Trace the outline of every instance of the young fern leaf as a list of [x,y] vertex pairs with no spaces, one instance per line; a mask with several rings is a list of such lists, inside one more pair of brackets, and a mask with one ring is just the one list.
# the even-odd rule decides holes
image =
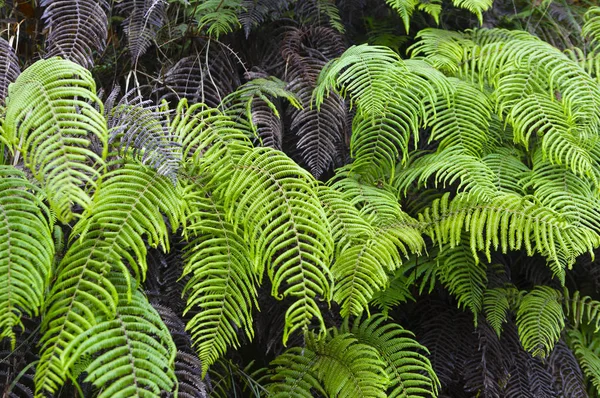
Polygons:
[[77,336],[96,325],[100,315],[109,321],[115,318],[119,292],[108,278],[109,272],[120,273],[125,280],[130,277],[129,267],[134,271],[137,280],[144,280],[146,269],[146,244],[155,247],[159,245],[166,249],[169,245],[167,224],[162,214],[166,215],[172,228],[176,230],[180,220],[180,199],[175,187],[167,178],[159,175],[152,169],[139,164],[127,163],[118,168],[119,163],[109,165],[117,168],[105,175],[100,189],[96,192],[94,205],[73,228],[71,246],[58,266],[56,279],[48,296],[45,308],[45,316],[42,324],[41,359],[36,374],[36,393],[57,391],[68,373],[63,362],[72,360],[64,355],[64,350]]
[[0,312],[0,341],[7,337],[11,339],[12,350],[15,348],[16,339],[14,328],[18,326],[25,330],[21,320],[22,313],[31,317],[37,316],[44,303],[45,292],[48,287],[54,250],[54,243],[52,239],[50,216],[48,210],[37,196],[39,189],[27,181],[23,173],[11,166],[0,166],[0,235],[2,239],[0,246]]
[[307,336],[307,343],[305,348],[295,347],[288,350],[273,361],[272,365],[277,366],[275,373],[272,377],[273,383],[268,386],[273,398],[295,397],[312,397],[311,387],[326,396],[337,396],[351,398],[381,398],[386,397],[385,391],[388,383],[385,364],[380,358],[376,349],[369,345],[361,343],[350,333],[334,333],[318,340],[311,332]]
[[184,232],[189,243],[184,249],[184,257],[185,265],[183,275],[191,275],[183,291],[188,298],[186,312],[190,310],[197,312],[188,323],[186,328],[190,333],[200,360],[203,364],[203,376],[211,365],[224,355],[229,346],[236,348],[240,346],[238,339],[238,329],[242,329],[249,338],[253,338],[252,317],[252,306],[258,307],[256,286],[259,275],[256,275],[246,243],[235,227],[227,220],[222,204],[202,186],[197,183],[185,187],[183,199],[185,204],[184,215],[187,221],[184,226]]
[[102,115],[95,107],[103,108],[95,93],[95,83],[89,71],[73,62],[56,58],[37,61],[21,74],[10,88],[7,101],[6,118],[3,126],[6,140],[22,153],[26,164],[31,170],[35,178],[39,180],[59,221],[66,223],[77,216],[72,208],[74,203],[86,209],[92,204],[88,194],[96,188],[100,169],[103,164],[102,158],[89,149],[93,137],[101,143],[104,152],[106,151],[107,131],[106,122]]
[[276,298],[292,297],[296,300],[287,311],[283,338],[284,344],[292,332],[308,326],[312,318],[318,318],[322,331],[325,325],[316,301],[317,298],[329,302],[331,298],[332,278],[328,268],[333,250],[333,241],[326,216],[315,193],[316,183],[310,174],[303,170],[283,153],[269,148],[255,148],[241,158],[224,193],[224,206],[230,221],[242,228],[245,242],[250,242],[250,254],[259,276],[266,265],[272,284],[272,293]]
[[523,297],[517,313],[517,322],[519,337],[524,349],[533,355],[543,358],[547,357],[560,337],[562,330],[565,325],[562,304],[562,296],[560,292],[548,286],[536,286],[533,290]]
[[436,396],[440,383],[426,354],[430,352],[415,340],[413,333],[404,329],[399,325],[394,323],[385,324],[385,317],[378,314],[364,320],[357,318],[350,329],[346,324],[341,328],[341,332],[350,333],[360,343],[371,346],[377,351],[378,357],[384,361],[387,375],[390,381],[388,389],[387,397],[392,398],[402,397],[407,398],[412,398]]
[[110,8],[106,0],[42,0],[40,6],[45,7],[42,19],[49,33],[46,39],[47,47],[46,58],[56,56],[72,61],[86,68],[91,68],[94,63],[94,53],[102,53],[105,47],[108,33],[108,19],[106,11]]
[[8,93],[8,88],[9,84],[15,81],[21,72],[18,60],[14,50],[6,40],[0,37],[0,62],[0,106],[4,106],[6,97]]
[[110,279],[118,293],[118,303],[114,317],[103,319],[91,328],[80,334],[63,351],[63,360],[66,368],[72,368],[78,358],[90,356],[94,359],[86,368],[87,376],[84,381],[92,383],[101,390],[98,398],[142,396],[160,398],[163,392],[171,392],[177,384],[173,368],[176,352],[176,348],[169,331],[154,308],[149,304],[145,295],[138,289],[129,285],[129,280],[117,275],[109,275]]

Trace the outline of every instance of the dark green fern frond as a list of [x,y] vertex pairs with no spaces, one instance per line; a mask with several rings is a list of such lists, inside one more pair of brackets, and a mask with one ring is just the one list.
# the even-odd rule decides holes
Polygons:
[[96,192],[94,205],[73,228],[71,246],[56,269],[56,279],[48,296],[42,325],[41,360],[36,373],[36,389],[38,393],[56,391],[68,374],[63,361],[70,361],[64,355],[65,348],[79,335],[97,325],[100,315],[109,320],[114,320],[119,293],[108,278],[109,272],[120,273],[125,279],[130,277],[129,266],[134,271],[138,280],[144,280],[146,269],[146,245],[169,247],[167,225],[163,213],[173,229],[180,223],[180,200],[175,188],[170,180],[148,167],[133,163],[127,163],[106,174],[100,189]]
[[77,359],[84,356],[90,356],[94,359],[86,368],[87,376],[85,380],[102,389],[98,398],[142,396],[160,398],[162,392],[170,392],[177,385],[173,368],[176,352],[176,348],[169,331],[154,308],[150,305],[142,292],[129,284],[129,280],[117,276],[109,278],[118,292],[119,298],[114,318],[104,319],[88,330],[76,337],[65,349],[62,357],[66,367],[71,368]]
[[59,221],[67,222],[76,216],[72,208],[75,203],[86,209],[91,205],[90,194],[96,187],[100,174],[98,170],[103,164],[103,159],[89,148],[93,138],[98,140],[106,152],[107,130],[106,121],[96,107],[101,109],[102,105],[95,93],[96,88],[94,80],[90,72],[73,62],[56,58],[38,61],[22,73],[10,88],[7,100],[6,118],[3,126],[6,140],[14,146],[13,150],[21,151],[26,164],[31,170],[36,179],[42,182],[42,186]]
[[560,292],[547,286],[536,286],[536,288],[523,297],[517,313],[517,323],[520,340],[525,350],[532,353],[533,356],[538,356],[542,358],[547,357],[560,337],[561,332],[565,325],[562,304],[562,296]]
[[359,342],[373,347],[384,362],[386,367],[386,372],[390,381],[387,396],[391,398],[402,397],[411,398],[436,396],[439,386],[439,381],[427,356],[428,352],[427,348],[418,343],[411,332],[404,329],[399,325],[394,323],[385,323],[385,316],[375,315],[365,320],[356,319],[351,328],[342,326],[341,332],[350,332]]
[[238,230],[227,219],[222,204],[199,184],[189,184],[185,189],[183,199],[185,203],[184,215],[187,220],[184,227],[184,232],[189,243],[184,249],[184,257],[185,265],[183,275],[190,275],[183,292],[187,297],[187,306],[186,311],[193,310],[195,314],[186,325],[203,366],[203,374],[220,357],[224,355],[228,347],[239,348],[238,329],[242,329],[249,338],[253,337],[252,318],[252,306],[258,306],[256,286],[258,277],[263,275],[257,275],[245,241]]
[[389,285],[384,290],[376,291],[370,301],[370,305],[378,308],[383,315],[386,316],[395,308],[401,304],[410,301],[415,301],[411,289],[414,283],[405,275],[403,267],[402,267],[393,274],[390,278]]
[[0,299],[0,340],[7,337],[11,339],[12,348],[15,348],[16,338],[14,328],[18,326],[24,329],[21,319],[21,315],[37,316],[44,303],[44,296],[49,284],[50,273],[54,252],[49,211],[38,197],[40,190],[27,181],[23,173],[11,166],[0,166]]
[[257,148],[244,155],[237,165],[224,196],[224,206],[230,221],[242,228],[245,242],[250,242],[250,255],[260,275],[265,266],[272,283],[272,294],[277,298],[292,297],[296,300],[287,311],[284,332],[284,343],[295,329],[307,327],[312,318],[317,318],[324,330],[322,317],[316,303],[317,298],[327,301],[331,298],[332,279],[328,267],[333,251],[333,241],[326,215],[315,193],[316,180],[281,152],[267,148]]
[[388,380],[386,365],[379,356],[377,350],[371,346],[360,342],[350,333],[334,333],[318,340],[311,334],[307,334],[307,344],[305,348],[295,347],[290,349],[275,359],[271,364],[275,367],[275,373],[272,377],[273,383],[269,385],[270,395],[276,398],[299,397],[313,398],[312,388],[326,396],[373,398],[384,397]]

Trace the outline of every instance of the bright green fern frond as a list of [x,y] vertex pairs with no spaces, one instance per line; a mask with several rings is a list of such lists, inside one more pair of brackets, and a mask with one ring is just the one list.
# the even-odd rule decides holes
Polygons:
[[88,70],[70,61],[56,58],[38,61],[25,70],[10,87],[7,102],[6,117],[3,128],[6,140],[22,153],[26,164],[32,171],[36,179],[42,182],[42,186],[58,219],[62,222],[69,222],[75,215],[72,209],[73,203],[88,209],[91,203],[89,195],[96,187],[96,181],[100,176],[99,170],[102,166],[105,153],[99,156],[90,149],[92,139],[97,139],[106,153],[107,129],[105,118],[95,107],[102,108],[102,104],[95,93],[96,89],[94,79]]
[[154,308],[150,305],[144,294],[133,286],[128,286],[129,281],[118,277],[110,278],[119,293],[119,301],[114,318],[104,319],[92,328],[77,336],[65,349],[63,359],[67,368],[71,368],[79,357],[92,356],[93,360],[86,368],[87,376],[84,381],[92,383],[101,390],[98,398],[154,397],[158,398],[163,396],[162,392],[172,392],[177,382],[174,371],[174,361],[177,350],[169,331]]
[[402,397],[407,398],[412,398],[436,396],[440,383],[429,360],[423,353],[429,353],[427,348],[418,343],[411,332],[394,323],[385,324],[385,318],[379,314],[364,320],[357,319],[350,328],[342,326],[342,332],[349,332],[361,343],[369,345],[377,351],[379,357],[385,362],[387,374],[390,380],[387,397],[392,398]]
[[10,337],[13,350],[16,340],[14,328],[18,326],[24,329],[20,319],[23,312],[31,317],[39,315],[39,309],[43,306],[45,293],[49,283],[50,271],[54,254],[53,244],[49,211],[37,196],[40,190],[27,181],[23,173],[11,166],[0,166],[0,309],[0,340]]
[[496,182],[498,178],[479,157],[466,153],[461,146],[453,146],[434,154],[426,154],[407,165],[397,176],[393,182],[394,186],[405,195],[415,182],[418,187],[427,187],[431,185],[436,187],[456,186],[457,192],[467,192],[481,198],[486,199],[492,198],[497,192]]
[[461,33],[438,29],[428,28],[418,32],[415,38],[419,40],[408,49],[413,57],[425,56],[428,61],[436,68],[447,73],[454,74],[458,72],[460,68],[459,64],[465,55],[465,52],[475,46],[474,42],[470,40]]
[[595,300],[588,296],[582,296],[580,292],[576,291],[571,295],[566,288],[564,289],[565,311],[567,316],[569,316],[572,321],[574,328],[578,328],[580,324],[586,323],[594,326],[594,333],[597,333],[600,329],[600,301]]
[[562,294],[558,291],[548,286],[536,286],[533,290],[523,297],[517,313],[517,324],[519,337],[524,349],[530,352],[533,356],[546,357],[552,350],[555,344],[559,340],[562,330],[565,325],[562,304]]
[[576,329],[570,329],[568,332],[569,340],[569,344],[577,358],[583,372],[597,391],[600,391],[600,347],[598,347],[598,338],[596,334],[592,333],[586,333]]
[[241,26],[238,16],[239,12],[242,7],[242,0],[209,0],[195,2],[196,19],[198,20],[198,25],[202,28],[206,27],[208,34],[217,38],[222,35],[232,32]]
[[199,168],[194,173],[198,175],[208,172],[210,174],[219,174],[219,177],[210,183],[218,185],[227,180],[241,156],[252,148],[252,144],[247,136],[237,128],[236,124],[230,118],[219,111],[202,104],[189,105],[185,99],[178,104],[176,114],[171,123],[171,128],[176,142],[182,146],[182,153],[184,161],[191,162]]
[[351,398],[371,398],[386,397],[386,387],[389,381],[385,370],[386,366],[378,354],[377,350],[369,345],[360,343],[349,333],[328,335],[324,338],[316,340],[313,334],[307,334],[307,344],[305,348],[294,347],[273,361],[272,365],[276,366],[275,373],[272,377],[274,383],[269,386],[271,396],[277,398],[300,397],[313,397],[309,388],[314,388],[327,396],[335,396]]
[[445,98],[438,99],[433,112],[435,116],[430,124],[431,130],[429,141],[439,141],[438,150],[442,150],[449,147],[461,147],[466,154],[474,156],[482,156],[483,146],[488,137],[488,132],[492,110],[492,105],[485,94],[470,84],[455,78],[449,78],[449,82],[454,88],[449,101]]
[[508,287],[503,287],[488,289],[484,292],[483,303],[486,319],[488,323],[500,338],[502,331],[502,325],[507,322],[508,310],[516,310],[520,305],[523,292],[518,291],[513,285]]
[[440,247],[448,242],[453,247],[461,242],[461,234],[463,230],[468,231],[471,249],[475,256],[477,251],[484,251],[489,258],[491,248],[499,249],[503,251],[525,249],[530,256],[536,251],[546,256],[552,261],[551,265],[554,272],[560,279],[564,281],[564,267],[572,265],[579,254],[589,252],[600,244],[600,236],[588,228],[566,222],[560,213],[519,194],[499,194],[490,201],[481,201],[467,194],[459,194],[451,201],[448,194],[434,202],[432,206],[419,215],[419,219],[426,224],[426,231]]
[[252,321],[252,306],[258,306],[256,299],[257,295],[256,287],[257,278],[246,243],[236,228],[227,220],[222,204],[216,201],[217,197],[209,193],[199,184],[189,184],[185,189],[184,196],[186,224],[184,230],[188,243],[184,250],[184,268],[183,275],[190,275],[183,292],[187,297],[187,311],[192,310],[196,313],[189,322],[187,326],[203,366],[204,373],[220,356],[224,355],[229,346],[239,347],[238,329],[242,329],[249,338],[253,337]]
[[480,263],[478,258],[474,256],[469,247],[465,244],[461,244],[452,248],[448,248],[440,252],[438,255],[439,268],[437,272],[440,280],[457,299],[459,306],[468,308],[473,314],[476,326],[478,317],[483,307],[483,302],[484,294],[487,284],[486,266]]
[[453,0],[453,4],[458,7],[466,9],[477,16],[480,24],[483,24],[483,17],[482,13],[488,10],[493,4],[493,0]]
[[412,15],[420,1],[418,0],[386,0],[387,4],[398,13],[402,20],[407,34],[408,34],[410,26],[410,22]]
[[522,180],[531,170],[521,160],[523,156],[517,149],[509,148],[497,148],[494,152],[487,155],[482,158],[482,162],[491,170],[496,177],[494,183],[498,191],[517,193],[524,194],[525,192]]
[[101,186],[95,195],[93,206],[83,219],[73,227],[71,246],[58,266],[56,279],[48,296],[42,326],[41,359],[36,371],[36,391],[55,392],[67,376],[63,361],[70,361],[63,354],[66,346],[79,335],[97,324],[99,315],[109,320],[114,318],[118,299],[117,291],[107,276],[109,272],[120,272],[124,278],[129,278],[130,272],[128,266],[134,270],[138,279],[143,279],[146,271],[146,244],[168,248],[168,229],[163,214],[167,216],[172,228],[177,228],[180,218],[180,199],[175,187],[167,177],[159,175],[150,167],[132,163],[128,163],[106,174]]
[[378,291],[374,293],[372,298],[370,301],[370,305],[379,309],[383,315],[387,317],[390,311],[392,310],[402,303],[415,300],[411,291],[414,284],[404,273],[403,266],[394,273],[390,279],[389,285],[383,290]]
[[594,7],[590,7],[584,16],[585,22],[582,28],[582,36],[586,36],[591,39],[597,50],[600,46],[600,7],[596,6]]
[[319,185],[317,189],[317,193],[322,206],[327,216],[331,229],[331,233],[335,243],[335,255],[338,256],[343,249],[355,242],[373,236],[375,232],[374,228],[363,218],[358,210],[349,200],[345,199],[342,193],[338,190],[329,186]]
[[[316,194],[316,182],[312,176],[281,152],[268,148],[256,148],[242,157],[234,172],[224,196],[224,206],[230,221],[242,227],[245,241],[250,243],[250,254],[257,270],[261,270],[266,266],[272,285],[272,294],[279,298],[291,296],[296,300],[286,313],[286,324],[284,330],[284,342],[295,329],[307,327],[312,318],[317,318],[324,330],[323,320],[315,300],[319,298],[327,301],[331,299],[332,278],[328,268],[333,251],[333,241],[328,220]],[[278,292],[283,286],[283,293]]]

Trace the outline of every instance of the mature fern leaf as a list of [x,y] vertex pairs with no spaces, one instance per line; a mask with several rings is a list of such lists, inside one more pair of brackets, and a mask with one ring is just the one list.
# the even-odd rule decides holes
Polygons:
[[523,292],[519,292],[514,286],[509,286],[507,287],[500,287],[488,289],[484,292],[483,302],[483,306],[485,313],[487,322],[500,338],[504,323],[508,322],[508,314],[509,310],[515,311],[520,305],[522,298]]
[[[333,250],[333,241],[326,216],[315,193],[315,182],[313,178],[282,153],[268,148],[257,148],[244,155],[237,166],[224,195],[224,206],[230,220],[243,228],[245,241],[250,242],[250,255],[260,275],[266,265],[272,284],[272,294],[279,298],[291,296],[296,300],[287,311],[284,332],[284,343],[293,331],[307,326],[312,318],[316,317],[324,330],[322,317],[315,301],[317,297],[329,301],[331,297],[332,280],[328,267]],[[278,292],[284,284],[283,294]]]
[[484,23],[483,22],[483,17],[482,13],[487,10],[492,6],[493,0],[453,0],[453,4],[458,7],[464,8],[468,10],[477,16],[480,24]]
[[119,152],[125,153],[131,150],[134,156],[139,156],[144,164],[148,164],[155,169],[162,175],[166,175],[174,181],[176,179],[181,160],[181,155],[170,134],[165,113],[150,101],[143,99],[140,95],[136,95],[133,90],[124,95],[116,106],[112,109],[107,111],[107,117],[109,133],[109,144],[119,143]]
[[482,158],[482,162],[493,172],[496,177],[495,180],[496,190],[506,192],[515,192],[521,194],[525,194],[523,179],[531,170],[522,162],[522,153],[515,149],[501,147],[497,148],[493,152],[486,155]]
[[428,353],[427,349],[416,341],[413,334],[397,324],[392,323],[384,324],[385,316],[375,315],[370,318],[363,320],[357,319],[351,327],[342,327],[341,331],[351,333],[359,343],[366,344],[376,349],[379,357],[385,362],[386,372],[390,381],[387,397],[420,397],[435,396],[439,386],[439,381],[426,354]]
[[42,19],[49,32],[46,39],[47,47],[46,57],[60,56],[88,68],[92,67],[94,63],[94,52],[100,53],[105,49],[108,32],[108,19],[106,11],[109,7],[107,0],[61,0],[57,1],[51,0],[42,0],[40,6],[45,8]]
[[0,339],[10,337],[13,350],[15,348],[16,338],[13,328],[17,326],[24,327],[20,319],[22,315],[37,316],[44,303],[45,292],[48,286],[54,250],[48,211],[37,196],[39,192],[37,188],[27,181],[24,174],[11,166],[0,166],[0,212],[2,216],[0,225],[0,286]]
[[402,20],[407,34],[409,33],[411,17],[415,10],[422,10],[429,14],[435,19],[436,23],[439,23],[439,17],[441,10],[441,1],[439,0],[424,1],[420,0],[386,0],[387,4],[398,13]]
[[67,368],[72,367],[77,359],[83,356],[92,356],[93,360],[86,368],[87,376],[85,380],[102,389],[99,398],[140,396],[161,398],[161,391],[169,392],[174,388],[176,380],[173,368],[176,352],[176,348],[169,331],[154,308],[150,305],[142,292],[129,284],[129,280],[116,276],[109,277],[118,292],[119,298],[114,318],[104,319],[91,328],[78,335],[64,350],[63,359]]
[[252,320],[252,306],[258,306],[256,286],[258,279],[248,251],[247,244],[234,226],[228,221],[222,205],[199,184],[189,184],[184,193],[186,223],[184,232],[189,242],[184,251],[185,266],[183,275],[191,275],[184,289],[184,294],[188,295],[186,311],[192,309],[197,312],[188,323],[187,328],[189,330],[200,359],[204,366],[203,374],[219,357],[224,355],[229,346],[239,347],[237,332],[241,327],[249,338],[253,337]]
[[568,337],[569,345],[577,359],[581,368],[589,383],[595,387],[596,391],[600,391],[600,355],[596,334],[574,329],[570,329],[568,332]]
[[600,7],[596,6],[591,6],[588,10],[585,15],[585,22],[582,28],[581,36],[586,36],[590,38],[592,42],[596,49],[600,48]]
[[524,349],[532,353],[532,355],[544,358],[549,354],[560,337],[561,332],[565,325],[564,320],[564,315],[561,303],[562,295],[558,291],[547,286],[539,286],[524,296],[517,314],[517,324],[519,332],[519,337]]
[[8,88],[9,84],[15,81],[21,72],[19,65],[18,59],[12,46],[4,39],[0,38],[0,55],[0,106],[4,105],[6,97],[8,93]]
[[105,176],[102,186],[96,193],[94,205],[73,228],[71,246],[58,266],[56,280],[53,285],[46,305],[43,326],[41,360],[36,373],[36,391],[55,392],[66,376],[65,362],[71,359],[64,356],[64,350],[77,336],[98,324],[98,315],[108,320],[114,320],[119,293],[108,278],[109,271],[118,272],[129,279],[131,267],[139,281],[144,278],[146,270],[146,244],[168,248],[168,232],[166,222],[161,212],[165,214],[172,228],[176,228],[181,218],[179,197],[173,184],[167,179],[146,166],[133,163],[127,163],[120,168],[116,168]]
[[36,178],[42,182],[42,186],[59,221],[68,222],[75,216],[72,206],[76,204],[86,209],[91,205],[89,193],[95,189],[99,175],[98,169],[102,166],[103,160],[89,149],[93,137],[100,142],[105,152],[107,136],[106,121],[93,105],[102,106],[95,93],[95,83],[89,71],[74,63],[56,58],[38,61],[21,74],[15,83],[10,87],[7,102],[6,118],[3,126],[6,139],[22,152],[26,165],[30,168]]
[[276,398],[293,397],[312,397],[311,388],[327,396],[336,396],[352,398],[356,397],[373,398],[386,396],[385,389],[388,382],[386,371],[386,365],[379,356],[377,350],[371,346],[360,342],[351,333],[329,334],[323,339],[317,339],[311,334],[307,334],[307,344],[305,348],[295,347],[290,349],[278,357],[272,362],[272,366],[276,366],[275,373],[272,377],[273,383],[269,385],[270,395]]
[[208,0],[199,2],[195,6],[196,18],[200,27],[205,28],[209,36],[213,36],[218,39],[222,35],[232,32],[241,26],[237,15],[242,11],[242,4],[244,0]]
[[165,11],[167,4],[167,0],[132,0],[123,2],[118,5],[118,9],[125,17],[122,23],[123,28],[128,39],[128,48],[132,58],[133,63],[137,65],[138,60],[147,50],[151,45],[159,29],[163,26],[165,18]]
[[227,47],[222,47],[213,42],[208,42],[202,52],[181,59],[165,73],[163,80],[164,87],[159,86],[154,90],[161,95],[161,99],[165,99],[177,103],[182,99],[186,98],[192,103],[204,103],[211,107],[216,108],[228,94],[232,93],[241,83],[237,71],[238,66]]
[[564,341],[561,339],[556,344],[548,359],[548,366],[553,376],[555,386],[557,387],[557,391],[565,397],[580,397],[584,398],[588,397],[584,382],[584,377],[581,369],[574,354]]

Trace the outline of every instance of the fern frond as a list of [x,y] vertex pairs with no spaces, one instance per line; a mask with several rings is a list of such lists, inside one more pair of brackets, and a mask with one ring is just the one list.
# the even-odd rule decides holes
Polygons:
[[[243,228],[245,241],[250,242],[250,252],[256,269],[260,271],[266,266],[272,285],[272,294],[279,298],[291,296],[296,300],[287,311],[283,339],[285,343],[293,331],[307,326],[312,318],[316,317],[324,330],[322,317],[316,303],[317,296],[321,299],[330,301],[332,281],[328,267],[333,250],[333,241],[326,216],[315,193],[315,182],[313,178],[282,153],[268,148],[257,148],[244,155],[237,165],[224,196],[224,206],[230,220]],[[283,284],[284,293],[278,293]]]
[[529,352],[534,356],[538,356],[542,358],[547,357],[560,337],[561,332],[565,325],[562,304],[562,296],[559,291],[547,286],[536,286],[533,290],[523,297],[521,304],[517,313],[517,322],[519,337],[524,349]]
[[12,46],[4,39],[0,37],[0,59],[0,106],[4,105],[6,97],[8,93],[8,88],[9,84],[15,81],[21,72],[19,65],[18,59]]
[[490,169],[495,177],[495,182],[496,190],[509,193],[511,192],[515,193],[526,194],[522,180],[532,171],[522,161],[523,156],[517,149],[499,147],[495,149],[494,152],[488,154],[483,157],[482,161],[488,169]]
[[180,220],[180,202],[176,189],[168,179],[157,174],[154,170],[140,164],[128,163],[107,173],[100,188],[96,193],[94,205],[73,228],[71,246],[58,266],[56,279],[48,296],[42,327],[43,335],[41,341],[41,360],[36,373],[36,392],[55,392],[68,374],[63,362],[71,359],[64,357],[64,350],[77,336],[98,324],[98,315],[110,320],[114,319],[119,294],[108,277],[109,272],[120,272],[124,278],[130,278],[129,266],[134,271],[138,280],[143,280],[146,270],[146,245],[169,247],[167,224],[161,213],[165,214],[172,228],[177,228]]
[[387,396],[391,398],[402,397],[410,398],[436,396],[439,386],[439,381],[427,356],[428,352],[427,348],[418,343],[411,332],[394,323],[384,324],[385,316],[375,315],[370,318],[363,320],[357,319],[351,327],[342,327],[341,331],[351,333],[359,342],[373,347],[384,362],[386,367],[386,372],[390,381]]
[[438,272],[440,280],[457,299],[459,307],[466,307],[473,313],[475,325],[477,325],[478,316],[483,307],[484,294],[487,283],[486,266],[480,263],[478,258],[473,255],[468,246],[463,243],[452,248],[446,249],[442,251],[438,254],[438,259],[439,267]]
[[398,13],[403,22],[407,34],[409,33],[411,17],[415,10],[421,10],[432,16],[437,24],[439,21],[439,17],[441,10],[441,1],[439,0],[424,1],[420,0],[386,0],[387,4]]
[[108,32],[108,20],[107,11],[109,6],[106,0],[58,0],[42,0],[40,6],[45,8],[41,18],[49,31],[46,41],[47,45],[46,52],[46,57],[60,56],[89,69],[94,65],[94,53],[100,54],[105,49]]
[[206,29],[209,36],[213,36],[217,39],[222,35],[232,32],[241,26],[238,18],[238,14],[242,9],[243,0],[209,0],[200,2],[196,6],[196,17],[199,27]]
[[390,278],[389,285],[384,290],[376,291],[370,301],[370,305],[379,309],[383,316],[388,317],[389,312],[401,304],[410,301],[416,301],[411,291],[413,284],[413,282],[405,275],[403,267],[406,263],[401,268],[396,271],[394,275]]
[[591,39],[595,49],[600,49],[600,7],[596,6],[591,6],[587,11],[584,17],[585,22],[582,28],[581,34]]
[[109,144],[119,143],[119,151],[124,154],[131,150],[133,156],[139,156],[144,164],[148,164],[157,170],[159,174],[167,176],[175,181],[181,160],[181,155],[170,134],[165,115],[153,102],[145,99],[131,91],[124,95],[115,107],[107,111],[108,115],[107,119],[109,132]]
[[600,302],[588,296],[582,296],[580,292],[576,291],[571,295],[566,288],[564,290],[564,296],[565,304],[564,306],[566,315],[570,317],[574,328],[578,328],[580,324],[586,323],[594,326],[594,334],[600,330]]
[[99,175],[98,169],[104,164],[102,158],[89,149],[93,138],[98,140],[106,152],[107,131],[106,122],[95,106],[101,109],[102,105],[95,93],[95,83],[90,72],[73,62],[56,58],[38,61],[22,73],[10,88],[7,101],[6,118],[3,126],[6,138],[15,148],[23,153],[25,162],[42,185],[52,208],[60,222],[67,222],[76,216],[72,208],[74,203],[86,209],[91,205],[90,192],[96,188]]
[[132,58],[133,63],[137,64],[139,58],[145,53],[152,43],[155,38],[158,31],[163,25],[166,16],[165,12],[167,4],[167,0],[131,0],[120,3],[118,6],[119,11],[125,15],[122,25],[128,40],[128,48]]
[[258,307],[256,286],[257,280],[261,275],[256,275],[246,243],[236,228],[228,221],[222,205],[201,184],[189,184],[185,189],[183,200],[185,204],[184,215],[187,221],[183,229],[189,243],[184,249],[185,265],[183,275],[191,275],[182,293],[187,296],[187,307],[185,312],[192,310],[196,312],[187,325],[200,359],[203,364],[203,374],[219,357],[224,355],[229,346],[236,348],[240,345],[237,334],[241,328],[250,339],[253,335],[252,320],[252,306]]
[[588,397],[584,381],[584,377],[581,369],[574,354],[564,341],[561,339],[556,344],[548,359],[548,366],[552,374],[555,381],[556,388],[559,393],[566,397]]
[[305,0],[300,2],[296,2],[296,6],[294,10],[297,18],[303,25],[313,26],[317,25],[322,26],[327,23],[334,29],[340,33],[344,33],[345,29],[339,13],[339,10],[334,0]]
[[500,337],[503,328],[503,324],[508,321],[508,311],[511,310],[515,311],[519,307],[522,300],[523,293],[518,290],[513,286],[509,286],[507,287],[503,287],[493,288],[485,290],[483,298],[483,308],[485,312],[485,316],[487,321],[490,326],[496,333]]
[[163,391],[170,392],[175,386],[176,380],[173,368],[176,352],[176,348],[169,331],[154,308],[149,304],[142,292],[129,284],[129,280],[118,277],[110,278],[118,292],[119,298],[114,318],[104,319],[88,330],[80,334],[65,348],[62,358],[67,368],[71,368],[77,359],[83,356],[92,356],[93,360],[86,368],[87,376],[85,380],[102,389],[99,398],[141,396],[159,398]]
[[376,349],[366,344],[360,343],[351,333],[340,333],[326,336],[322,339],[317,339],[311,334],[307,334],[307,344],[305,348],[295,347],[288,350],[273,361],[271,365],[276,366],[275,373],[272,377],[274,383],[268,386],[272,396],[276,398],[293,397],[312,397],[311,387],[326,396],[334,396],[370,398],[385,397],[385,388],[388,382],[385,363],[381,360]]
[[493,4],[493,0],[453,0],[453,4],[458,7],[466,9],[477,16],[480,24],[483,24],[483,17],[482,13],[488,10]]
[[269,16],[277,16],[289,6],[290,0],[242,0],[238,16],[239,22],[243,28],[247,40],[251,30],[265,22]]
[[48,211],[38,197],[39,189],[27,181],[24,174],[11,166],[0,166],[0,234],[2,238],[0,246],[0,310],[0,340],[7,337],[11,339],[12,348],[15,348],[16,338],[13,328],[19,326],[24,329],[21,319],[22,313],[31,317],[39,315],[39,309],[43,306],[45,293],[48,288],[54,249]]
[[596,391],[600,391],[600,352],[597,341],[597,336],[594,334],[586,333],[576,329],[571,329],[568,331],[569,345],[576,357],[582,370],[589,382],[595,387]]

